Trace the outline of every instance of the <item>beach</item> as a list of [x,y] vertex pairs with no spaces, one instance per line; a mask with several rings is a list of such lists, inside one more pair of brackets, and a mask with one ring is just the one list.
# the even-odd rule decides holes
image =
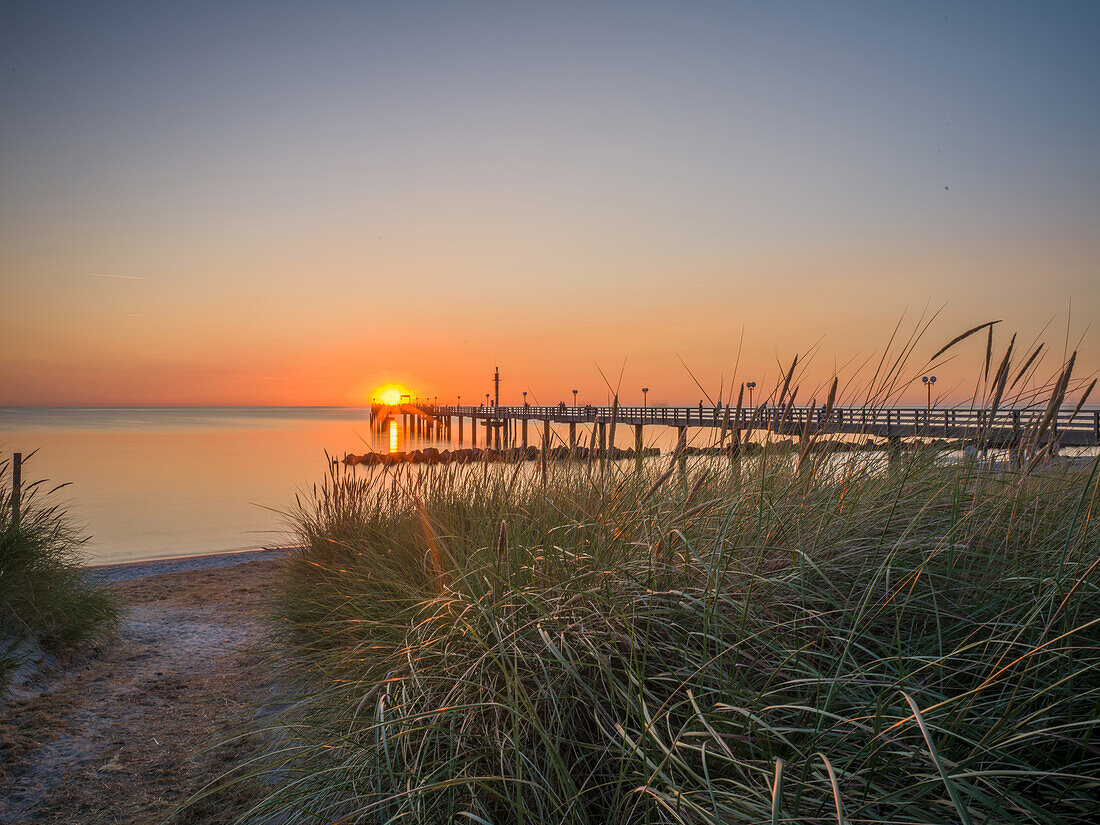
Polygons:
[[[262,599],[275,582],[283,550],[254,551],[158,560],[91,568],[92,574],[105,580],[127,608],[118,637],[78,658],[42,669],[10,691],[0,712],[0,821],[7,823],[145,823],[159,820],[255,750],[255,740],[235,735],[258,716],[268,712],[274,692],[264,669]],[[183,812],[178,822],[221,822],[225,813],[241,801],[232,791],[215,794]]]

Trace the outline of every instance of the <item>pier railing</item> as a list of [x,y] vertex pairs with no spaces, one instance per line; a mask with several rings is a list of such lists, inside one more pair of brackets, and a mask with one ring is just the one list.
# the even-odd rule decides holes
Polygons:
[[[610,423],[613,417],[617,424],[764,430],[787,435],[828,432],[884,437],[985,438],[992,442],[1011,442],[1035,432],[1046,413],[1045,407],[1009,408],[995,411],[970,407],[835,407],[826,413],[825,408],[763,405],[752,409],[742,407],[739,411],[731,405],[651,406],[562,405],[551,406],[529,405],[499,406],[424,406],[419,408],[424,414],[434,416],[462,416],[484,421],[537,420],[555,423]],[[1053,439],[1066,446],[1088,446],[1100,443],[1100,409],[1076,410],[1065,406],[1053,416],[1047,428]]]

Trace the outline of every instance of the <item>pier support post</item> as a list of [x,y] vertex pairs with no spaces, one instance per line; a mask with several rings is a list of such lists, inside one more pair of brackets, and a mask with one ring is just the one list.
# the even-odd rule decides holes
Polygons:
[[569,422],[569,447],[571,452],[575,453],[577,445],[576,422]]
[[601,476],[606,468],[606,463],[608,459],[606,422],[600,421],[597,426],[599,441],[599,447],[598,451],[600,466]]
[[463,417],[461,414],[457,416],[458,420],[458,444],[461,446],[463,443]]
[[[484,419],[485,433],[485,445],[487,449],[491,449],[493,446],[493,430],[491,418],[487,417]],[[499,442],[497,446],[499,447]]]
[[687,426],[679,426],[676,428],[678,433],[676,450],[681,478],[682,480],[686,481],[686,459],[685,452],[687,444],[686,430]]
[[523,418],[521,427],[522,443],[522,448],[527,451],[528,445],[528,418]]
[[543,421],[543,429],[541,453],[541,473],[544,486],[547,482],[548,468],[548,454],[550,446],[550,421],[548,418]]
[[888,438],[888,446],[887,450],[888,460],[888,468],[895,471],[900,463],[902,438],[899,436],[890,435]]
[[636,464],[636,471],[640,474],[643,468],[643,454],[644,450],[643,441],[643,424],[634,425],[635,444],[634,444]]
[[473,448],[477,446],[477,428],[478,426],[476,416],[471,415],[471,447]]

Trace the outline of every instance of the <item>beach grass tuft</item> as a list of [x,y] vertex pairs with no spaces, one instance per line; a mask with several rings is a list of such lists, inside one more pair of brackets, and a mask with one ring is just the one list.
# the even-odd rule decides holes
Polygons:
[[89,642],[106,636],[117,626],[119,607],[111,593],[89,580],[78,555],[82,537],[69,521],[62,506],[55,501],[57,488],[47,490],[42,481],[23,486],[18,519],[13,519],[11,465],[9,460],[0,463],[0,688],[25,658],[40,649],[55,654],[72,651]]

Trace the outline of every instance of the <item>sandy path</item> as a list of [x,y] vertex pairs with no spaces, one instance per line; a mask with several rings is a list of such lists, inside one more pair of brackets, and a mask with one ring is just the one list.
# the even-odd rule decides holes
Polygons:
[[[264,698],[271,693],[257,648],[263,637],[259,600],[274,581],[279,553],[229,555],[202,559],[100,568],[100,573],[115,589],[129,612],[119,640],[96,651],[85,660],[38,678],[0,706],[0,823],[147,823],[160,821],[187,798],[254,751],[257,742],[246,738],[223,742],[255,717]],[[184,812],[175,822],[226,822],[232,810],[245,800],[247,792],[222,792]]]

